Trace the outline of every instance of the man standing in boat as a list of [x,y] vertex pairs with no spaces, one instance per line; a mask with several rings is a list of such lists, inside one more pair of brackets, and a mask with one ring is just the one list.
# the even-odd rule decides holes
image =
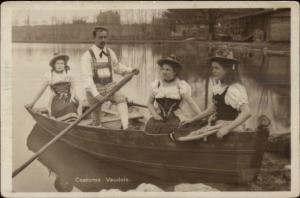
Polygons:
[[[96,26],[93,31],[94,45],[82,55],[81,60],[81,67],[83,75],[84,82],[84,86],[86,93],[87,100],[90,105],[94,104],[102,99],[105,94],[116,84],[113,79],[114,73],[122,75],[132,72],[137,69],[133,69],[124,65],[119,62],[115,53],[111,48],[106,47],[106,43],[109,35],[109,31],[106,27],[102,26]],[[125,96],[119,92],[116,92],[109,100],[114,103],[117,104],[117,108],[119,112],[123,129],[128,129],[128,108]],[[100,114],[101,108],[101,106],[91,114],[92,118],[92,125],[97,126],[101,126]]]

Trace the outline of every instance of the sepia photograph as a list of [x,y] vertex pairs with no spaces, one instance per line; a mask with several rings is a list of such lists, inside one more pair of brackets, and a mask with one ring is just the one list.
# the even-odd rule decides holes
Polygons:
[[295,2],[220,2],[178,1],[169,2],[157,1],[103,1],[42,2],[23,1],[19,2],[4,2],[1,6],[1,196],[8,197],[196,197],[202,196],[215,197],[296,197],[299,192],[299,4]]

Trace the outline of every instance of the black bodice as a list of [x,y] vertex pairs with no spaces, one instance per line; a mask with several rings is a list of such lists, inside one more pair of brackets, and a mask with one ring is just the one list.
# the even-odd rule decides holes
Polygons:
[[164,120],[167,120],[170,116],[174,114],[174,110],[175,112],[179,107],[179,105],[181,101],[181,99],[162,98],[156,98],[155,101],[156,101],[161,112],[160,114]]
[[216,116],[217,120],[235,120],[239,113],[239,111],[235,109],[231,106],[226,104],[225,101],[225,96],[227,92],[228,88],[228,86],[222,94],[214,94],[213,96],[213,100],[216,107]]
[[71,83],[69,82],[61,82],[57,83],[50,85],[51,89],[53,90],[56,95],[60,95],[61,97],[68,96],[70,95]]

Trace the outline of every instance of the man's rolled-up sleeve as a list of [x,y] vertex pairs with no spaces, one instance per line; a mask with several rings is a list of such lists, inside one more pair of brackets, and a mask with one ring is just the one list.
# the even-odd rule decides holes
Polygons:
[[94,97],[98,95],[99,94],[94,83],[93,79],[93,75],[91,62],[91,58],[87,52],[83,54],[81,58],[81,64],[82,76],[84,85],[84,89],[88,92],[90,92]]
[[133,69],[132,68],[125,65],[119,62],[119,61],[116,55],[113,50],[109,49],[110,51],[111,59],[112,67],[115,73],[119,74],[120,75],[124,75],[130,72],[132,72]]

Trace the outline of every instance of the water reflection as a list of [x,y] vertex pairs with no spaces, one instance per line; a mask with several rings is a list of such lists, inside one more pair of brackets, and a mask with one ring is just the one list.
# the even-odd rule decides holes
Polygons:
[[288,95],[290,92],[290,56],[288,55],[263,54],[262,51],[253,51],[251,52],[247,52],[241,60],[243,61],[243,74],[256,80],[260,82],[260,85],[273,90],[281,94]]
[[[38,160],[52,172],[57,176],[53,184],[56,190],[60,192],[67,191],[71,191],[75,188],[85,192],[97,192],[103,189],[119,189],[123,191],[134,189],[141,183],[154,183],[159,187],[167,190],[172,184],[161,181],[154,178],[137,173],[121,167],[116,164],[108,163],[104,161],[100,161],[89,154],[74,148],[61,141],[58,141],[53,145],[44,153],[41,156]],[[48,133],[36,124],[27,139],[27,146],[31,151],[36,152],[54,137]]]

